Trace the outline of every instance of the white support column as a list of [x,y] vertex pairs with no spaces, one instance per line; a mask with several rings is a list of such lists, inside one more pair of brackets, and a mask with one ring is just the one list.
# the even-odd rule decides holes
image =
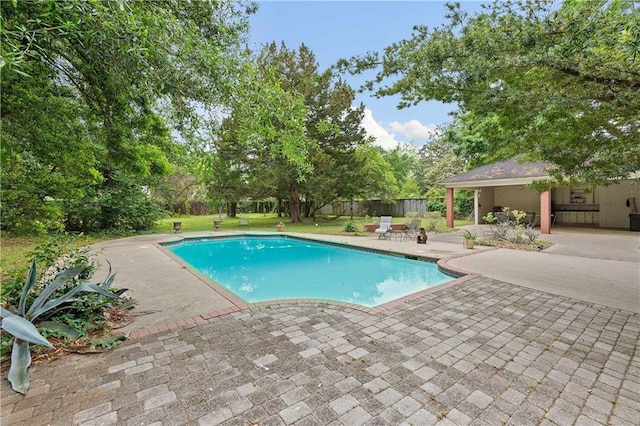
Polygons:
[[480,205],[479,200],[481,189],[475,189],[474,192],[474,217],[475,225],[479,225],[479,209]]

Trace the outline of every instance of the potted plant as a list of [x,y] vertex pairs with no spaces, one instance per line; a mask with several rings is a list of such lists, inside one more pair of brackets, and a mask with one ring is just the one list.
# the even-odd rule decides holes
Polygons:
[[463,244],[465,248],[469,249],[473,249],[474,247],[477,236],[476,234],[471,232],[467,230],[465,230],[463,234],[464,243]]
[[283,231],[285,227],[285,225],[283,221],[280,222],[280,223],[276,225],[276,228],[278,232],[283,232]]

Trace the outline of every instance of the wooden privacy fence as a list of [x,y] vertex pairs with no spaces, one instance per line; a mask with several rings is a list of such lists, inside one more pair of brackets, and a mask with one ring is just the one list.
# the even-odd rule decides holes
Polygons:
[[421,218],[427,210],[427,199],[397,199],[390,203],[379,200],[353,201],[341,201],[332,203],[321,208],[317,213],[323,215],[337,215],[372,216],[379,216],[383,215],[387,216],[402,217],[406,216],[410,212],[417,212]]

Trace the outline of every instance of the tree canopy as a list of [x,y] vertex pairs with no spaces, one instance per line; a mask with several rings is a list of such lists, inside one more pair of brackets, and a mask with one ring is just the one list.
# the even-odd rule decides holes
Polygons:
[[472,136],[464,141],[465,149],[486,161],[522,155],[524,159],[546,161],[553,165],[552,172],[558,180],[569,178],[602,184],[610,179],[625,178],[640,169],[640,25],[640,11],[633,1],[619,0],[568,1],[524,0],[506,2],[498,0],[471,16],[466,14],[458,3],[449,4],[448,23],[438,28],[415,27],[411,38],[394,43],[382,52],[340,61],[340,66],[353,72],[378,67],[377,76],[364,86],[379,96],[401,95],[400,108],[428,100],[456,103],[466,124],[457,128],[458,132],[466,127]]
[[241,64],[241,42],[247,27],[247,15],[254,7],[238,2],[184,2],[177,0],[163,0],[150,2],[57,0],[30,1],[2,1],[2,136],[2,190],[3,228],[20,228],[25,220],[63,219],[68,229],[85,230],[116,228],[141,229],[153,222],[153,209],[142,189],[169,172],[171,158],[189,143],[199,143],[202,127],[210,123],[201,119],[204,114],[215,115],[234,93]]
[[[355,92],[330,70],[320,71],[313,52],[303,44],[297,50],[289,50],[285,44],[266,44],[254,57],[254,62],[245,74],[255,73],[255,77],[247,80],[248,88],[242,92],[246,95],[234,104],[219,133],[213,139],[211,149],[204,153],[203,171],[212,193],[220,196],[227,202],[233,203],[247,197],[263,198],[270,197],[286,201],[292,221],[300,221],[303,213],[312,216],[317,208],[336,199],[350,199],[385,193],[391,175],[386,164],[361,127],[364,106],[352,108]],[[303,200],[307,210],[301,210]]]

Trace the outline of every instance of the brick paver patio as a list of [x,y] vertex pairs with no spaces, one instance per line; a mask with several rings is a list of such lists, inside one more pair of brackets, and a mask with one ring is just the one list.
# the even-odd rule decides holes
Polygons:
[[349,307],[326,304],[286,304],[252,307],[128,341],[116,350],[100,355],[72,355],[30,368],[32,384],[27,397],[12,392],[5,378],[2,382],[2,425],[112,425],[285,425],[425,425],[436,424],[635,425],[640,417],[640,358],[638,354],[640,318],[635,314],[479,277],[467,281],[374,314]]

